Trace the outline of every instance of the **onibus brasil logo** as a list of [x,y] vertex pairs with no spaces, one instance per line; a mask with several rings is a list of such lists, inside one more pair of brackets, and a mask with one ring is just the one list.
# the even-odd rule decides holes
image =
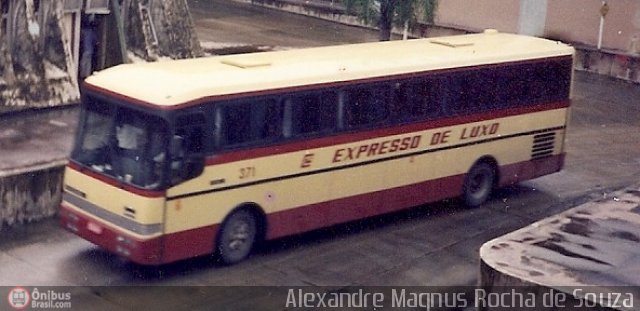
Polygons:
[[9,305],[16,310],[22,310],[28,307],[31,309],[62,309],[71,308],[71,293],[62,291],[59,291],[47,288],[46,290],[40,290],[34,287],[31,291],[19,286],[12,289],[9,293],[7,297]]
[[29,292],[25,289],[21,287],[14,287],[9,293],[8,297],[8,301],[9,305],[13,307],[14,309],[21,310],[25,308],[30,304],[31,298]]

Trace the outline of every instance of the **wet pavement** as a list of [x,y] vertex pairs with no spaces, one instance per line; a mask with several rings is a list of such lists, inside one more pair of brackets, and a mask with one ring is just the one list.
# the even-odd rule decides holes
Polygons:
[[77,122],[78,106],[70,107],[53,108],[45,111],[30,111],[14,113],[10,115],[0,116],[0,176],[11,174],[41,166],[58,165],[66,161],[71,148]]

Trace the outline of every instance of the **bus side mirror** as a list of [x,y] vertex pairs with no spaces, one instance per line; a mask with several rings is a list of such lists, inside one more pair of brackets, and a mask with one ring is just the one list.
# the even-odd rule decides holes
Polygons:
[[178,135],[174,135],[170,143],[169,150],[171,154],[171,184],[174,185],[178,184],[183,181],[199,176],[204,171],[204,155],[200,153],[189,153],[187,145],[187,142],[184,137]]
[[187,158],[184,168],[183,173],[183,179],[185,180],[197,177],[203,172],[204,168],[204,156],[195,154],[197,155],[192,155]]

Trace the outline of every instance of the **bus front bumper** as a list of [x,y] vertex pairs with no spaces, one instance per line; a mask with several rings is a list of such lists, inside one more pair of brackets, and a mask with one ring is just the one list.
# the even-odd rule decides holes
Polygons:
[[162,236],[146,239],[140,239],[125,233],[100,220],[90,216],[64,203],[64,201],[61,205],[59,216],[61,226],[67,230],[111,252],[124,257],[136,263],[146,265],[157,265],[162,264]]

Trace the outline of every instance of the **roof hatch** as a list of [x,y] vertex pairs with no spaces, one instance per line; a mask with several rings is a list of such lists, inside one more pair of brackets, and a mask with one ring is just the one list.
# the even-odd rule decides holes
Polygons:
[[228,65],[244,69],[259,67],[270,66],[272,62],[255,58],[244,58],[230,58],[221,60],[222,64]]
[[441,45],[453,48],[463,47],[470,46],[474,45],[474,43],[469,41],[465,41],[457,40],[455,40],[460,38],[440,38],[438,39],[434,39],[430,40],[430,43]]

